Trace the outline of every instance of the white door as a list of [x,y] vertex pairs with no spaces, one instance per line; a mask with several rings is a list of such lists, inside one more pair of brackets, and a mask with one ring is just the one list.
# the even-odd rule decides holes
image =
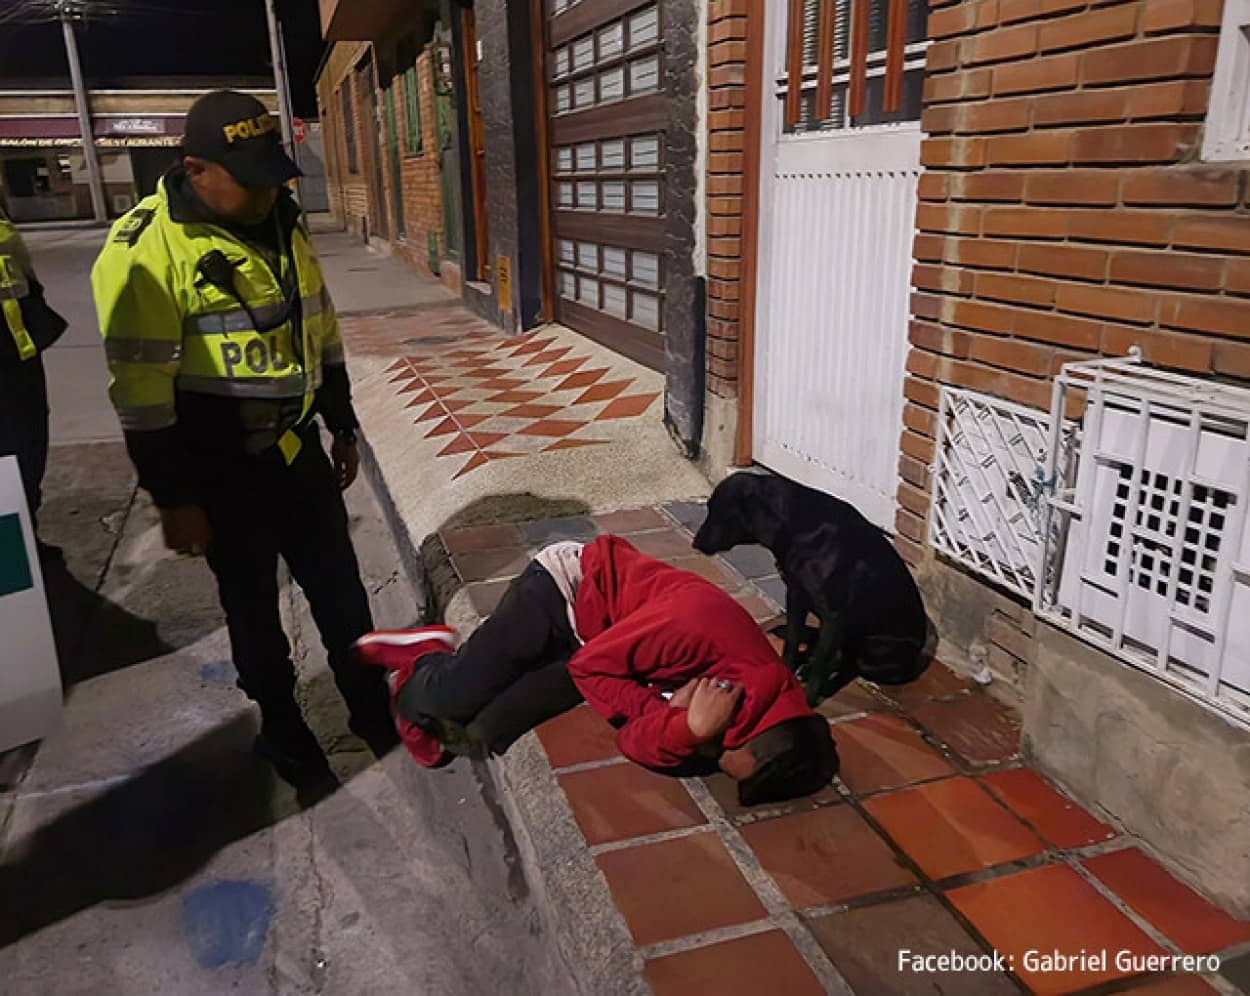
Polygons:
[[[910,280],[921,132],[919,125],[923,71],[926,3],[870,0],[865,29],[868,38],[862,113],[852,114],[849,94],[852,8],[848,0],[806,0],[800,36],[803,52],[798,121],[787,124],[787,97],[791,89],[788,2],[767,3],[765,98],[762,126],[760,223],[755,365],[754,450],[756,460],[781,474],[851,502],[876,524],[893,529],[908,336]],[[903,68],[900,106],[894,112],[882,112],[887,56],[887,9],[892,6],[908,19],[899,61]],[[831,61],[832,87],[820,88],[818,79]],[[833,58],[819,58],[831,32]],[[830,29],[821,26],[825,15],[834,18]],[[826,108],[816,111],[818,99],[828,100]]]

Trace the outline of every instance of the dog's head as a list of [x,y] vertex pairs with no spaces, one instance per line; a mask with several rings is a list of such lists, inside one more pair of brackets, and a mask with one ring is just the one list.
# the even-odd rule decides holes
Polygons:
[[777,496],[770,484],[774,479],[753,473],[737,473],[726,478],[715,488],[707,503],[707,517],[693,540],[694,549],[708,555],[728,550],[738,545],[768,542],[767,529],[762,528],[761,519],[772,517]]

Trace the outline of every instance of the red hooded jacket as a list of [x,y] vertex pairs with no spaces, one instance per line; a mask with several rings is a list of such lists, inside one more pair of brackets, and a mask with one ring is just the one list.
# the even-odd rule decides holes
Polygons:
[[790,719],[812,714],[800,684],[785,666],[748,612],[712,582],[645,556],[620,537],[608,535],[586,545],[582,554],[583,577],[573,606],[579,634],[586,644],[569,660],[568,671],[588,703],[611,723],[622,724],[616,742],[623,755],[654,770],[675,767],[695,756],[699,747],[686,724],[686,710],[670,706],[660,692],[674,691],[695,677],[725,678],[744,687],[744,694],[722,742],[726,748],[739,748],[759,733]]

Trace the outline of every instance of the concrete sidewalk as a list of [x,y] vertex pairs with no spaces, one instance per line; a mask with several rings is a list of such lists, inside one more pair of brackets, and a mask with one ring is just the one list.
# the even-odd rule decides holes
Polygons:
[[[740,809],[727,778],[675,781],[640,770],[617,755],[612,731],[584,706],[553,721],[489,764],[549,929],[586,993],[602,994],[921,993],[1089,992],[1234,993],[1250,981],[1250,924],[1235,921],[1184,886],[1115,827],[1084,811],[1019,761],[1019,717],[936,663],[922,680],[894,695],[859,682],[825,705],[843,761],[841,777],[818,795],[783,806]],[[709,485],[676,451],[660,421],[661,378],[557,326],[508,340],[429,288],[431,301],[345,319],[344,328],[371,467],[412,570],[426,582],[428,619],[443,617],[464,635],[492,611],[509,580],[548,541],[616,532],[648,553],[718,582],[768,629],[778,618],[785,592],[769,556],[758,548],[707,559],[689,547]],[[1224,974],[1184,975],[1116,966],[1119,950],[1145,955],[1222,953]],[[923,955],[1001,953],[1007,960],[982,972],[955,974],[899,968],[901,948]],[[1025,950],[1077,952],[1109,950],[1109,964],[1048,973],[1026,963]],[[343,245],[343,281],[366,250]]]

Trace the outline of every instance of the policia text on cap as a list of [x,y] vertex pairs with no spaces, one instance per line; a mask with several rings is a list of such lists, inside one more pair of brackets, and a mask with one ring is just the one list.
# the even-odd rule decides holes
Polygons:
[[[351,726],[379,754],[395,743],[383,680],[352,660],[351,643],[373,627],[339,492],[357,477],[356,421],[336,316],[297,204],[283,185],[299,172],[282,150],[270,117],[258,100],[224,90],[199,99],[187,115],[183,163],[165,176],[152,194],[115,225],[93,271],[92,284],[112,378],[110,390],[139,479],[159,509],[168,546],[190,554],[206,553],[218,582],[240,685],[260,705],[263,723],[258,745],[288,781],[318,787],[330,778],[327,762],[293,698],[295,677],[279,615],[276,563],[281,555],[309,600],[339,686],[351,712]],[[332,464],[323,451],[314,415],[333,433]]]

